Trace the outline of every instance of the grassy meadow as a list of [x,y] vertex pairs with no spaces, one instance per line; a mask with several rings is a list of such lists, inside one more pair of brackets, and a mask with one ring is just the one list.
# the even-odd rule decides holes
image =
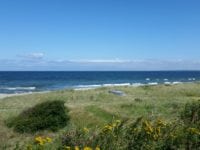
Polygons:
[[[161,118],[167,121],[176,120],[180,116],[180,112],[183,110],[184,106],[187,102],[196,101],[200,99],[200,83],[196,82],[197,83],[188,83],[172,85],[163,85],[147,86],[133,87],[129,86],[119,87],[106,87],[89,90],[80,91],[70,90],[66,90],[44,93],[38,93],[26,95],[9,97],[0,100],[0,149],[25,149],[25,146],[32,142],[37,135],[51,137],[53,141],[47,149],[56,149],[61,143],[60,139],[65,132],[75,129],[84,129],[82,128],[93,129],[102,126],[114,120],[135,120],[139,117],[143,116],[151,118]],[[32,134],[27,133],[21,134],[13,131],[13,129],[6,126],[6,121],[10,118],[18,115],[24,110],[44,101],[51,101],[53,100],[61,100],[65,102],[65,106],[69,108],[70,123],[64,128],[58,131],[59,132],[42,131]],[[120,96],[109,93],[109,90],[118,90],[122,91],[127,95],[123,96]]]

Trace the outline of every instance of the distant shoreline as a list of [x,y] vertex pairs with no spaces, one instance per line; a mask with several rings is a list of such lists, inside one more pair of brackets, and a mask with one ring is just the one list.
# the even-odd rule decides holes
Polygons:
[[104,87],[127,87],[125,86],[132,87],[149,86],[165,85],[168,86],[170,85],[185,84],[198,83],[198,81],[194,81],[192,82],[173,82],[169,83],[171,82],[159,83],[152,83],[154,82],[147,84],[127,84],[129,83],[125,84],[109,84],[101,86],[84,87],[80,88],[65,89],[61,89],[49,91],[42,91],[32,92],[16,93],[6,94],[8,93],[0,93],[0,99],[6,98],[7,97],[20,96],[34,94],[40,94],[45,93],[58,91],[63,90],[73,90],[77,91],[92,90]]
[[40,92],[34,92],[20,93],[13,93],[15,94],[11,93],[13,94],[8,94],[0,93],[0,99],[6,98],[7,97],[20,96],[34,94],[41,94],[51,92],[53,91],[42,91]]
[[[16,96],[20,95],[24,95],[29,94],[29,93],[23,93],[19,94],[0,94],[0,99],[2,99],[8,97]],[[30,93],[30,94],[31,94],[32,93]]]

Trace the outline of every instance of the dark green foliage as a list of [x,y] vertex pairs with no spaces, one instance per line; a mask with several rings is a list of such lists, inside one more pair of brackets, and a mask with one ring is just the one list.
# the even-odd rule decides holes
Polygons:
[[185,142],[185,145],[186,149],[199,149],[200,147],[200,100],[192,102],[186,104],[184,109],[181,113],[181,119],[182,119],[184,123],[184,127],[183,131],[184,135],[182,138]]
[[144,101],[140,98],[135,98],[134,100],[137,102],[141,102]]
[[183,119],[184,123],[187,124],[193,124],[200,125],[200,100],[197,101],[188,103],[185,106],[184,111],[182,111],[181,115],[181,119]]
[[45,130],[57,131],[57,130],[66,126],[69,120],[69,117],[67,113],[68,111],[65,107],[63,101],[58,101],[54,100],[56,101],[47,101],[37,105],[24,111],[18,116],[14,118],[13,118],[6,124],[10,127],[14,127],[14,130],[21,133],[27,132],[28,133],[33,133],[38,131]]
[[[181,115],[182,117],[175,120],[166,121],[160,118],[149,118],[141,117],[134,121],[132,120],[121,121],[119,120],[113,121],[109,123],[102,127],[97,128],[93,131],[88,129],[88,132],[82,132],[85,130],[75,130],[72,132],[70,131],[63,135],[62,142],[62,146],[69,146],[72,148],[78,145],[81,149],[85,146],[89,146],[94,148],[98,145],[101,149],[110,150],[176,150],[176,149],[180,150],[184,149],[189,150],[200,150],[200,130],[199,121],[200,101],[195,101],[197,102],[192,102],[185,105],[185,108]],[[126,109],[127,104],[123,104]]]

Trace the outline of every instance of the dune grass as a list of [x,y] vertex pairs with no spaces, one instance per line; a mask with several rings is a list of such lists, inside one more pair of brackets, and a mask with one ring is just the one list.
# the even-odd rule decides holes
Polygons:
[[[185,103],[191,101],[200,99],[200,83],[196,82],[197,83],[189,83],[166,86],[166,85],[147,86],[135,87],[126,86],[122,87],[114,87],[100,88],[92,90],[81,91],[67,90],[58,91],[46,93],[37,93],[28,95],[8,97],[0,100],[0,149],[14,149],[18,145],[22,145],[25,143],[27,143],[37,135],[50,135],[56,139],[65,131],[74,128],[93,127],[102,125],[110,121],[114,118],[118,118],[135,119],[141,116],[155,117],[159,117],[167,120],[176,119],[180,114],[179,112],[182,110]],[[52,101],[56,99],[60,100],[65,102],[65,106],[69,108],[69,113],[71,120],[70,125],[56,133],[46,131],[40,132],[33,134],[21,134],[17,133],[10,129],[5,125],[5,121],[9,118],[19,115],[22,111],[44,101]],[[108,92],[110,90],[120,90],[127,94],[125,96],[118,96]],[[53,149],[55,145],[50,147]]]

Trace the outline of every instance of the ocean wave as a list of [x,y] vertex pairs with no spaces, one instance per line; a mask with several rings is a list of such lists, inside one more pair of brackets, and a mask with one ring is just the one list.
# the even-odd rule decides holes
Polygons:
[[4,87],[6,88],[0,88],[2,89],[15,91],[13,90],[35,90],[37,88],[35,87]]
[[101,85],[99,84],[96,84],[92,85],[78,85],[74,87],[82,88],[95,87],[101,87]]
[[193,78],[188,78],[189,81],[195,81],[197,79]]
[[150,82],[146,84],[138,83],[117,83],[113,84],[115,83],[109,84],[103,84],[99,85],[101,84],[97,85],[79,85],[75,86],[74,90],[86,90],[95,89],[101,87],[110,87],[125,86],[130,86],[137,87],[147,85],[158,85],[158,82]]
[[136,87],[140,86],[144,86],[146,84],[138,83],[133,83],[130,85]]
[[78,90],[93,89],[101,87],[108,87],[123,86],[130,86],[133,84],[127,83],[118,83],[114,84],[101,84],[87,85],[79,85],[73,87],[75,88],[73,89]]
[[103,84],[102,86],[106,87],[113,86],[130,86],[132,84],[128,83],[118,83],[114,84]]
[[81,91],[94,89],[96,88],[76,88],[73,90],[77,91]]
[[152,82],[148,83],[148,85],[158,85],[158,83],[156,82]]
[[165,85],[169,85],[173,83],[170,82],[164,82]]
[[179,84],[183,83],[182,82],[176,81],[171,83],[174,85]]

